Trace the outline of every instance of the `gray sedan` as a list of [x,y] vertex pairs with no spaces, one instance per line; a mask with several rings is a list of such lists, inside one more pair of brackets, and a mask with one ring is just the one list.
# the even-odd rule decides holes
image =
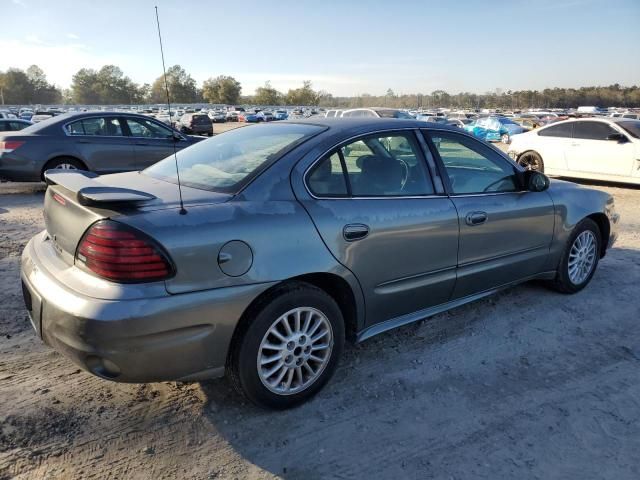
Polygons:
[[84,112],[56,116],[16,132],[3,132],[0,136],[0,177],[14,181],[41,181],[47,169],[78,169],[104,173],[140,170],[172,154],[174,149],[180,150],[203,139],[182,134],[162,123],[146,116],[116,112]]
[[541,172],[524,171],[496,149],[453,127],[408,120],[316,118],[312,121],[284,122],[247,127],[213,137],[178,153],[179,184],[174,159],[170,157],[141,172],[98,176],[88,172],[48,171],[45,199],[46,230],[34,237],[24,249],[21,274],[26,307],[38,336],[86,370],[105,379],[125,382],[190,381],[228,374],[233,384],[254,403],[284,409],[309,399],[326,383],[336,368],[345,340],[363,341],[392,328],[414,322],[528,280],[544,280],[560,293],[576,293],[589,283],[600,260],[616,239],[619,218],[610,194],[561,181],[550,182]]

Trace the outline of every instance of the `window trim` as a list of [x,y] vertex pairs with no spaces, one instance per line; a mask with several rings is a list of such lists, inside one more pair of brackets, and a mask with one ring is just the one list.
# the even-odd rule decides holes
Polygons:
[[132,135],[131,130],[126,120],[130,119],[135,120],[147,120],[158,125],[163,128],[167,128],[174,133],[178,133],[182,138],[182,139],[186,140],[186,138],[180,133],[165,124],[161,124],[161,122],[155,121],[151,118],[147,119],[141,119],[137,117],[128,117],[119,117],[124,120],[124,124],[128,132],[128,137],[133,139],[156,140],[169,140],[172,138],[168,137],[161,138],[159,137],[146,137],[136,136]]
[[601,139],[589,138],[577,137],[575,136],[576,128],[576,124],[600,124],[604,125],[610,129],[614,133],[619,133],[611,124],[605,121],[601,121],[593,119],[574,121],[574,126],[572,130],[572,139],[582,141],[607,141],[606,138]]
[[[573,139],[573,137],[575,126],[578,122],[574,120],[570,120],[559,124],[560,123],[551,124],[540,129],[536,133],[537,137],[550,138],[569,139]],[[563,126],[566,125],[570,125],[571,129],[570,136],[566,137],[566,136],[541,135],[541,132],[545,132],[547,130],[552,129],[555,127]]]
[[[403,128],[376,130],[365,133],[354,135],[335,144],[326,150],[314,160],[310,164],[304,171],[302,175],[303,186],[310,197],[316,200],[375,200],[441,198],[446,197],[446,191],[439,192],[433,178],[424,152],[418,136],[419,127],[408,127]],[[317,163],[323,160],[334,151],[339,151],[344,146],[365,137],[375,136],[381,134],[392,134],[399,132],[411,132],[418,147],[420,160],[426,168],[425,170],[428,175],[434,189],[434,193],[430,194],[405,196],[389,195],[391,196],[319,196],[313,193],[310,188],[307,181],[311,171]],[[347,176],[346,161],[343,170],[343,174]],[[350,181],[347,181],[347,191],[351,191]]]
[[[447,196],[454,198],[461,197],[468,197],[491,196],[509,194],[519,194],[529,192],[522,186],[520,177],[524,170],[520,168],[509,159],[505,158],[500,152],[490,145],[486,145],[470,134],[445,129],[431,128],[422,128],[423,132],[426,132],[425,138],[434,156],[436,163],[441,174]],[[519,190],[507,192],[488,192],[456,193],[454,192],[444,163],[436,147],[431,138],[432,132],[442,132],[456,136],[468,138],[478,143],[480,147],[496,154],[496,156],[513,170]]]
[[[103,115],[92,115],[75,119],[63,124],[62,129],[65,135],[73,138],[78,137],[101,138],[116,138],[120,139],[129,137],[124,133],[125,131],[123,125],[120,125],[121,130],[123,133],[123,135],[118,135],[114,136],[108,135],[89,135],[85,133],[83,134],[71,134],[68,128],[71,124],[89,119],[100,118],[116,118],[120,123],[120,115],[112,114],[107,114]],[[83,129],[84,132],[84,126]]]

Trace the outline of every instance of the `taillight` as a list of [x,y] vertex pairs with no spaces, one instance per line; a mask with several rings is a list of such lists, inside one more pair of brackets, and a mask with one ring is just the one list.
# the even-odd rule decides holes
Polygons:
[[0,153],[9,153],[23,145],[26,142],[22,141],[14,141],[8,140],[10,141],[1,141],[0,144]]
[[100,277],[116,282],[125,283],[154,281],[163,280],[172,276],[174,270],[167,256],[157,244],[143,233],[125,225],[109,220],[103,220],[95,223],[86,231],[79,244],[76,253],[76,262]]

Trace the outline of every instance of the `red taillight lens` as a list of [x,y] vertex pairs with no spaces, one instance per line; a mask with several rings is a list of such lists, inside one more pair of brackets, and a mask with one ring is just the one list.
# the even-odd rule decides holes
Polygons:
[[156,281],[166,279],[173,275],[174,270],[167,256],[158,245],[144,234],[128,226],[109,220],[102,220],[92,225],[85,233],[78,246],[76,253],[76,262],[97,275],[112,281],[123,283]]
[[1,142],[0,143],[0,153],[8,153],[22,146],[25,142],[23,141],[3,141]]

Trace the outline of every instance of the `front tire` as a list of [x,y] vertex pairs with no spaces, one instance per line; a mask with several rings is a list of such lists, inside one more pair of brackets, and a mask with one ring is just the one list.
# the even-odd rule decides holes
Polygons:
[[523,153],[518,157],[517,162],[518,164],[527,170],[531,170],[538,171],[544,174],[544,163],[541,156],[537,152],[533,151],[528,151]]
[[344,321],[341,311],[334,299],[321,289],[303,282],[296,282],[281,285],[269,293],[248,311],[234,339],[231,349],[227,372],[235,388],[257,405],[277,409],[289,408],[307,401],[319,391],[334,373],[344,346]]
[[581,221],[574,229],[570,236],[560,261],[555,279],[552,284],[553,288],[562,293],[575,293],[583,289],[591,280],[597,268],[601,249],[601,233],[595,222],[588,218]]

